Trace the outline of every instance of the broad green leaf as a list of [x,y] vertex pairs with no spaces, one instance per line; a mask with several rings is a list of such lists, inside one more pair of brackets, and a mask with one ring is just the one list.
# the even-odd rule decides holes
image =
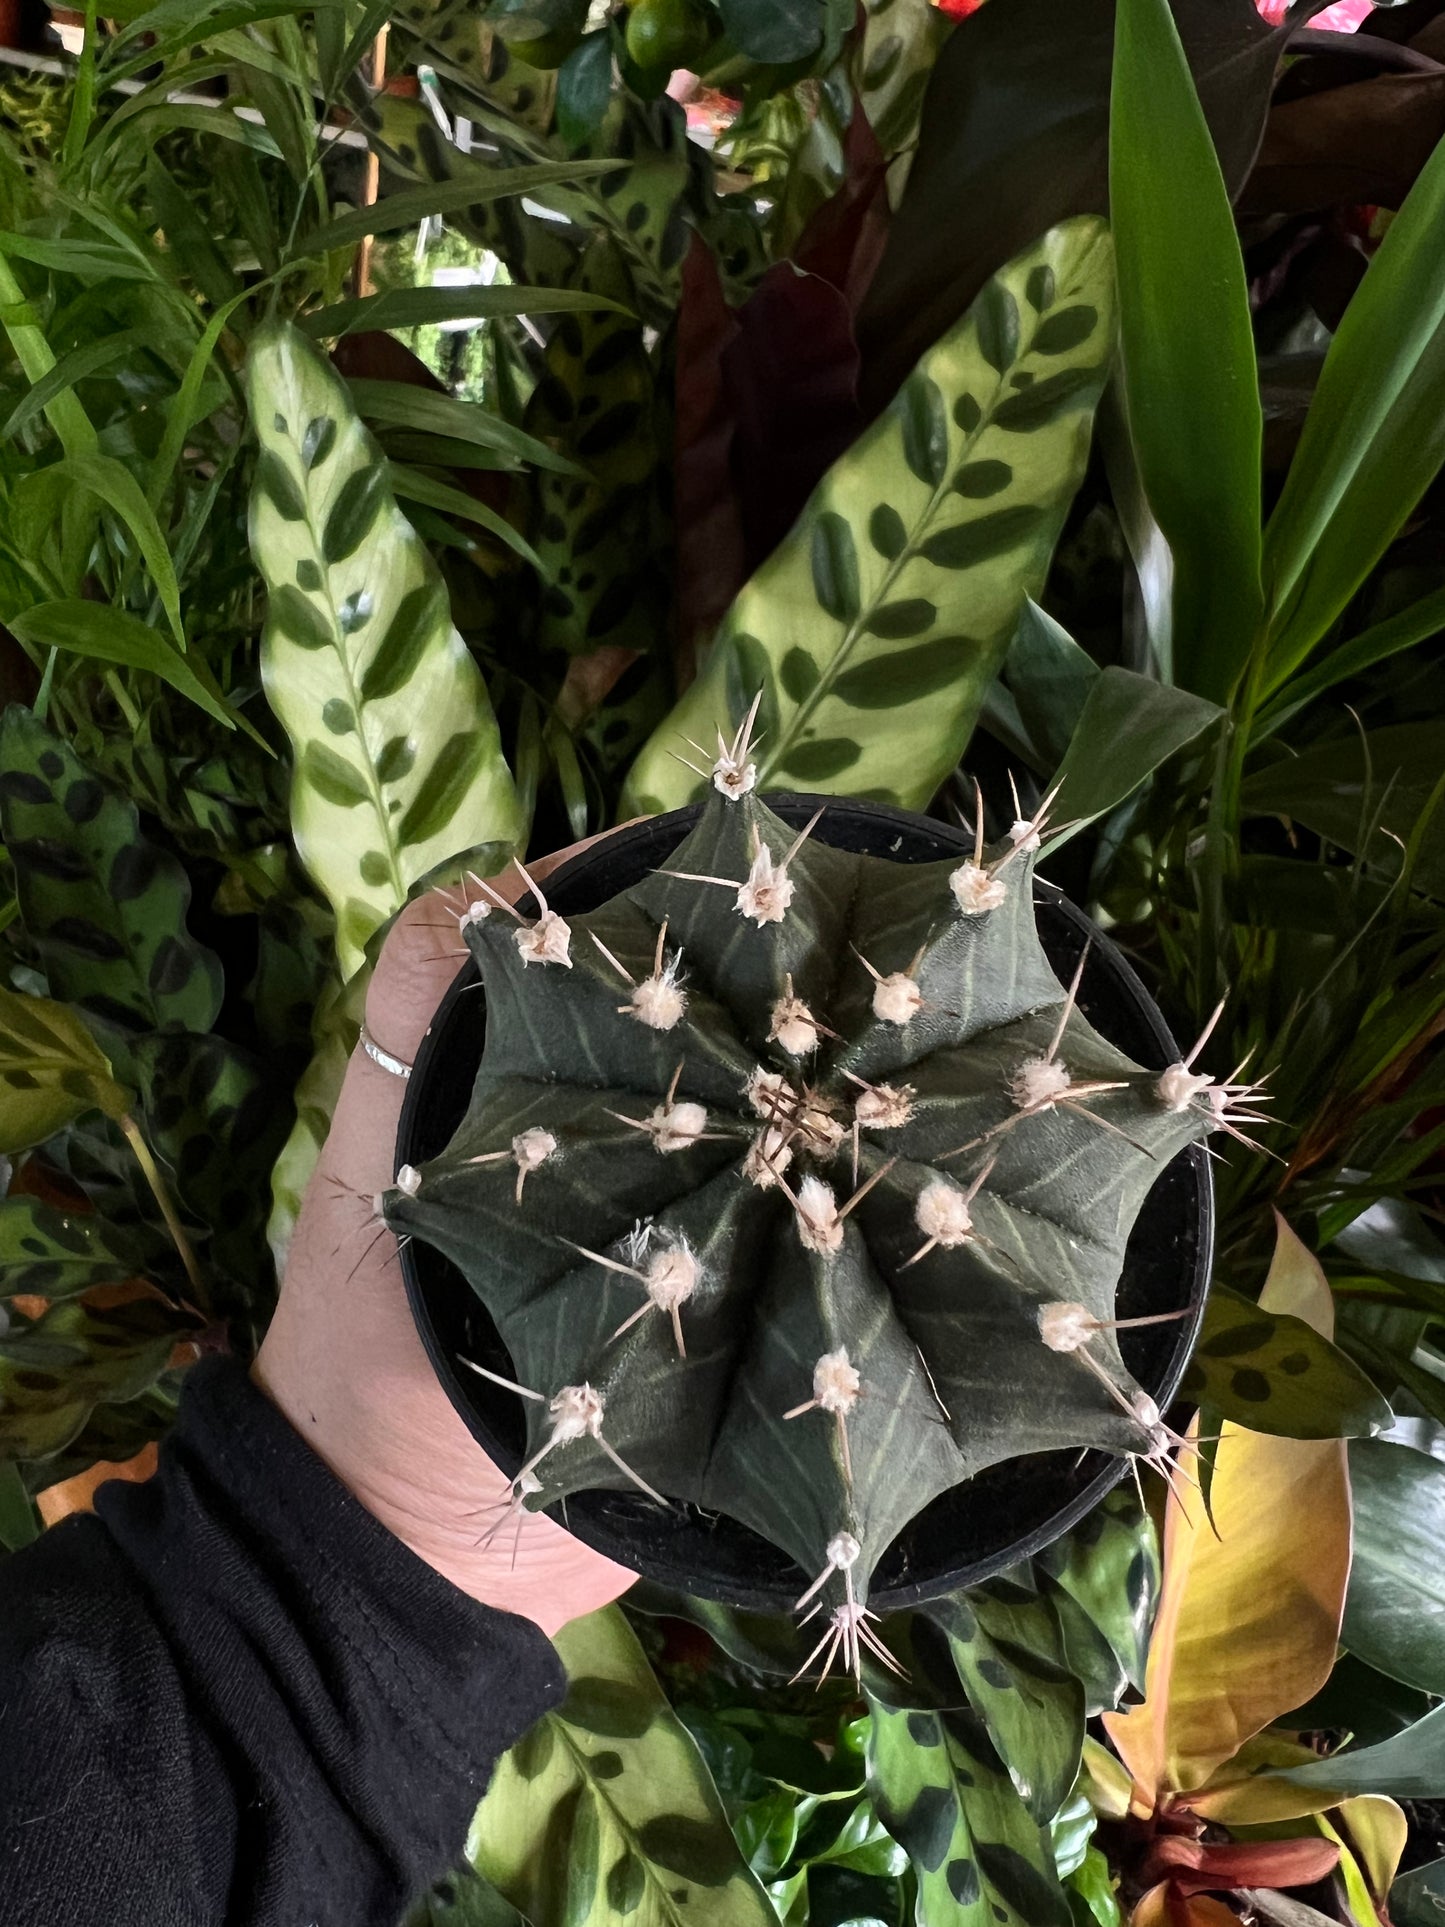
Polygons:
[[883,1823],[909,1854],[918,1883],[918,1920],[958,1923],[958,1927],[1068,1927],[1070,1914],[1054,1873],[1052,1853],[1046,1837],[1024,1807],[981,1721],[969,1709],[925,1710],[888,1706],[870,1693],[871,1731],[868,1746],[869,1791]]
[[1270,1311],[1216,1283],[1211,1290],[1200,1338],[1180,1389],[1181,1396],[1253,1431],[1306,1439],[1357,1437],[1385,1429],[1392,1419],[1390,1407],[1367,1376],[1347,1355],[1300,1318]]
[[21,705],[11,704],[0,723],[0,826],[15,869],[16,889],[28,934],[36,947],[52,993],[127,1028],[208,1030],[220,1011],[223,988],[218,956],[191,938],[185,924],[191,898],[190,880],[179,861],[142,835],[134,803],[92,775],[70,748]]
[[1357,1440],[1350,1446],[1350,1469],[1355,1511],[1355,1550],[1342,1635],[1345,1645],[1364,1662],[1391,1677],[1433,1693],[1445,1692],[1445,1465],[1409,1447],[1376,1440]]
[[1099,665],[1069,636],[1066,630],[1031,599],[1026,600],[1008,650],[1003,674],[1022,723],[1051,770],[1061,765],[1089,694],[1101,674]]
[[605,26],[586,34],[561,65],[557,77],[556,116],[558,133],[570,149],[574,149],[596,133],[605,118],[612,94],[613,72],[612,38],[610,28]]
[[1445,459],[1445,283],[1437,270],[1445,240],[1445,145],[1436,147],[1383,239],[1330,344],[1301,437],[1265,536],[1265,571],[1271,602],[1268,688],[1284,682],[1330,627],[1393,539]]
[[[1248,774],[1241,790],[1245,811],[1290,817],[1342,849],[1367,860],[1371,866],[1392,873],[1400,864],[1400,850],[1432,805],[1445,760],[1445,730],[1438,721],[1392,725],[1322,741],[1297,756],[1286,756]],[[1435,897],[1445,896],[1445,812],[1436,806],[1426,821],[1413,872],[1415,887]]]
[[468,1859],[537,1927],[604,1927],[624,1916],[637,1927],[775,1927],[773,1910],[742,1858],[717,1793],[690,1736],[672,1712],[620,1611],[614,1607],[571,1622],[554,1640],[570,1677],[567,1698],[557,1712],[549,1714],[501,1761],[468,1835]]
[[1445,588],[1435,590],[1332,650],[1312,669],[1287,681],[1273,702],[1255,719],[1251,734],[1256,740],[1273,732],[1300,709],[1330,689],[1400,652],[1438,635],[1445,626]]
[[76,1015],[61,1003],[19,995],[0,985],[0,1155],[22,1151],[42,1142],[86,1111],[98,1108],[117,1120],[127,1114],[128,1095],[114,1080],[109,1062]]
[[[1226,1423],[1215,1456],[1208,1517],[1171,1499],[1166,1512],[1163,1591],[1150,1649],[1144,1705],[1104,1717],[1105,1728],[1138,1785],[1152,1800],[1197,1788],[1237,1753],[1241,1743],[1320,1688],[1334,1660],[1350,1562],[1350,1495],[1344,1442],[1273,1438]],[[1278,1219],[1275,1254],[1260,1302],[1269,1310],[1303,1318],[1325,1337],[1333,1330],[1333,1301],[1317,1262],[1282,1219]]]
[[524,286],[480,284],[470,288],[403,288],[340,303],[300,316],[300,325],[311,337],[332,337],[358,330],[397,329],[459,321],[475,321],[525,314],[550,314],[615,308],[618,304],[579,290]]
[[372,205],[339,215],[303,237],[296,251],[312,254],[351,248],[367,236],[413,227],[429,218],[509,196],[531,196],[559,183],[584,181],[604,176],[625,164],[619,159],[548,162],[527,166],[482,169],[464,178],[387,195]]
[[1110,204],[1118,267],[1122,365],[1129,423],[1147,498],[1173,554],[1173,681],[1217,702],[1226,700],[1261,624],[1260,550],[1262,418],[1246,276],[1228,191],[1167,0],[1119,0],[1115,35],[1110,142]]
[[199,655],[183,656],[174,645],[148,624],[110,605],[78,599],[45,602],[12,618],[8,626],[17,637],[41,649],[56,648],[94,660],[118,663],[156,675],[228,729],[235,729],[240,719],[227,704],[209,669]]
[[1345,1752],[1292,1769],[1281,1775],[1293,1785],[1309,1788],[1327,1788],[1340,1795],[1381,1794],[1396,1798],[1437,1800],[1445,1795],[1445,1707],[1438,1707],[1414,1725],[1374,1745]]
[[1111,665],[1090,684],[1083,708],[1055,780],[1060,791],[1052,814],[1055,821],[1081,827],[1125,800],[1169,758],[1217,723],[1223,713],[1214,703],[1183,690]]
[[1388,1912],[1395,1927],[1438,1927],[1445,1914],[1445,1857],[1415,1868],[1399,1877],[1390,1890]]
[[469,1867],[463,1866],[453,1870],[407,1913],[402,1927],[523,1927],[521,1917],[491,1884]]
[[178,1343],[196,1330],[194,1318],[157,1296],[140,1297],[103,1310],[76,1299],[53,1306],[34,1324],[12,1326],[0,1358],[0,1459],[41,1460],[58,1453],[75,1438],[97,1405],[128,1402],[153,1386]]
[[1090,1844],[1079,1867],[1068,1876],[1065,1883],[1075,1927],[1122,1927],[1123,1917],[1107,1856],[1097,1847]]
[[823,9],[818,0],[718,0],[724,29],[734,45],[750,59],[764,65],[785,65],[808,59],[820,49],[823,36]]
[[137,1273],[143,1264],[128,1238],[96,1214],[66,1212],[30,1196],[18,1195],[0,1199],[0,1296],[37,1295],[53,1300],[75,1296],[100,1284],[119,1284]]
[[970,312],[926,355],[886,412],[827,473],[792,532],[737,597],[723,624],[705,670],[643,750],[629,778],[622,811],[673,808],[700,790],[703,781],[673,759],[722,728],[731,735],[761,687],[759,787],[847,792],[922,807],[957,761],[1014,632],[1025,596],[1037,593],[1087,452],[1089,423],[1112,349],[1111,249],[1102,223],[1081,219],[1054,230],[989,283]]
[[1004,1578],[930,1603],[923,1609],[947,1635],[951,1654],[974,1711],[981,1717],[1029,1812],[1041,1823],[1050,1821],[1065,1800],[1077,1774],[1084,1730],[1084,1688],[1068,1667],[1058,1615],[1049,1600]]
[[524,828],[484,683],[451,621],[446,587],[429,553],[394,502],[384,460],[353,412],[343,383],[295,330],[273,325],[257,336],[247,368],[248,397],[261,452],[251,510],[251,548],[270,591],[261,665],[266,692],[293,745],[292,823],[301,859],[336,911],[338,953],[344,975],[355,972],[370,933],[406,900],[409,886],[458,850],[496,845],[498,869]]

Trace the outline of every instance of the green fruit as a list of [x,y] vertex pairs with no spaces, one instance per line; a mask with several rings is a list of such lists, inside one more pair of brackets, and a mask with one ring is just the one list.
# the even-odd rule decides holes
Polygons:
[[671,72],[679,68],[689,68],[703,57],[711,40],[711,28],[705,11],[692,0],[637,0],[629,12],[626,30],[626,44],[629,57],[642,70]]

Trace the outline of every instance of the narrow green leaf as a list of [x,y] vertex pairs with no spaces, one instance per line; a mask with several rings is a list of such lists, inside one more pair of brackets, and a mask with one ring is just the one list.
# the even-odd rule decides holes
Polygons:
[[478,168],[462,177],[384,196],[373,205],[342,214],[300,238],[295,255],[313,255],[351,248],[369,235],[388,233],[416,226],[430,217],[513,196],[532,196],[558,185],[574,185],[613,173],[624,163],[616,158],[567,162],[550,162],[507,168]]
[[514,458],[518,462],[572,476],[585,475],[585,469],[479,404],[401,382],[355,379],[349,383],[358,410],[367,420],[476,444]]
[[391,483],[397,496],[473,522],[485,529],[535,568],[546,578],[547,573],[539,556],[522,534],[494,510],[462,490],[442,482],[406,465],[392,462],[390,466]]
[[41,1524],[16,1465],[8,1461],[0,1461],[0,1547],[9,1552],[19,1551],[39,1536]]
[[143,557],[177,643],[185,649],[185,637],[180,614],[179,589],[168,545],[152,508],[137,480],[120,461],[94,451],[66,456],[27,477],[23,487],[27,498],[58,513],[70,491],[84,491],[98,498],[125,526]]
[[1174,555],[1173,681],[1219,703],[1227,698],[1262,623],[1260,578],[1262,416],[1244,265],[1229,197],[1167,0],[1119,0],[1115,38],[1110,144],[1110,200],[1117,258],[1124,385],[1130,425],[1147,498]]
[[1445,460],[1445,285],[1438,268],[1445,241],[1445,145],[1437,146],[1385,235],[1331,342],[1284,489],[1270,519],[1264,548],[1271,602],[1270,688],[1278,687],[1323,636],[1388,546]]
[[505,316],[600,311],[628,312],[621,304],[583,290],[482,285],[471,288],[431,288],[399,289],[360,299],[344,301],[300,317],[299,324],[312,337],[332,337],[363,329],[397,329],[455,321],[476,321]]
[[149,338],[147,329],[134,328],[117,331],[69,351],[22,397],[0,429],[0,441],[9,440],[46,409],[55,398],[129,354],[132,349]]
[[77,600],[59,600],[39,605],[12,618],[9,625],[17,638],[42,648],[52,647],[95,660],[121,664],[156,675],[229,730],[241,723],[254,738],[257,732],[230,708],[206,664],[197,656],[182,656],[169,640],[141,620],[107,604]]
[[1287,681],[1268,708],[1255,718],[1252,735],[1258,741],[1279,728],[1295,713],[1333,687],[1445,630],[1445,589],[1436,589],[1388,618],[1328,652],[1314,668]]

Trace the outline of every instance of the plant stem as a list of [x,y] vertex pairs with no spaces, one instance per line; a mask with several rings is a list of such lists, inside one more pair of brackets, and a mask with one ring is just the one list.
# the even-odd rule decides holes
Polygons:
[[213,1315],[209,1292],[202,1278],[196,1258],[165,1184],[164,1180],[139,1127],[133,1118],[128,1115],[120,1120],[120,1127],[131,1147],[153,1193],[186,1272],[196,1306],[208,1317]]

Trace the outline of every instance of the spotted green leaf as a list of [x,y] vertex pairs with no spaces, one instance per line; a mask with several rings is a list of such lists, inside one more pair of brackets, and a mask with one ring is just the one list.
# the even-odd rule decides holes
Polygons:
[[989,282],[971,309],[924,357],[884,414],[826,474],[795,528],[739,594],[723,623],[707,668],[644,748],[629,778],[623,809],[674,808],[698,791],[702,780],[675,758],[691,755],[684,738],[707,744],[720,726],[731,732],[761,687],[759,787],[849,792],[921,808],[957,761],[1010,643],[1025,597],[1039,593],[1054,544],[1086,459],[1092,413],[1112,352],[1112,255],[1105,225],[1089,217],[1058,226]]
[[294,329],[273,324],[255,338],[247,370],[248,397],[261,452],[251,510],[251,548],[270,592],[261,666],[267,694],[293,745],[292,823],[298,852],[336,912],[338,956],[346,976],[359,966],[367,937],[405,900],[409,885],[459,849],[493,844],[498,868],[524,831],[521,814],[484,683],[451,620],[446,586],[424,544],[396,505],[385,460],[352,409],[344,384]]
[[76,1299],[53,1306],[34,1322],[17,1318],[0,1344],[0,1459],[41,1460],[60,1452],[76,1437],[97,1405],[123,1404],[147,1391],[162,1373],[178,1341],[196,1329],[193,1318],[158,1297],[143,1297],[103,1310]]
[[46,999],[22,996],[0,985],[0,1155],[30,1149],[88,1110],[99,1109],[117,1120],[127,1113],[127,1094],[112,1077],[110,1064],[77,1015],[65,1006]]
[[1120,1487],[1069,1533],[1034,1557],[1035,1574],[1058,1614],[1068,1665],[1084,1686],[1089,1715],[1118,1706],[1129,1685],[1142,1689],[1161,1576],[1160,1554],[1156,1529],[1131,1488]]
[[127,1237],[97,1214],[64,1211],[22,1194],[0,1200],[0,1298],[15,1295],[38,1295],[54,1301],[75,1296],[97,1285],[121,1283],[142,1268],[144,1260]]
[[1298,1317],[1269,1311],[1226,1287],[1213,1286],[1201,1335],[1181,1388],[1181,1395],[1250,1430],[1290,1437],[1315,1439],[1364,1436],[1388,1427],[1392,1411],[1370,1379],[1344,1352]]
[[92,774],[64,741],[21,705],[10,705],[0,723],[0,824],[15,869],[16,891],[28,936],[36,947],[51,994],[128,1028],[207,1031],[220,1010],[223,986],[220,960],[190,936],[185,924],[192,888],[181,863],[142,834],[136,808],[128,798]]
[[468,1844],[468,1858],[535,1927],[605,1927],[624,1915],[637,1927],[776,1927],[776,1917],[742,1857],[697,1746],[667,1704],[634,1636],[616,1607],[571,1622],[554,1640],[570,1677],[567,1697],[558,1712],[548,1715],[503,1759],[474,1821]]
[[1067,1664],[1062,1630],[1053,1603],[1030,1584],[1027,1569],[930,1603],[925,1610],[947,1635],[952,1657],[969,1698],[1034,1818],[1045,1823],[1058,1811],[1077,1775],[1084,1730],[1084,1689]]
[[909,1854],[918,1884],[918,1920],[968,1927],[1070,1927],[1070,1910],[1057,1880],[1049,1838],[1025,1808],[980,1718],[966,1707],[928,1711],[887,1705],[871,1694],[872,1727],[868,1745],[869,1788],[881,1820]]

